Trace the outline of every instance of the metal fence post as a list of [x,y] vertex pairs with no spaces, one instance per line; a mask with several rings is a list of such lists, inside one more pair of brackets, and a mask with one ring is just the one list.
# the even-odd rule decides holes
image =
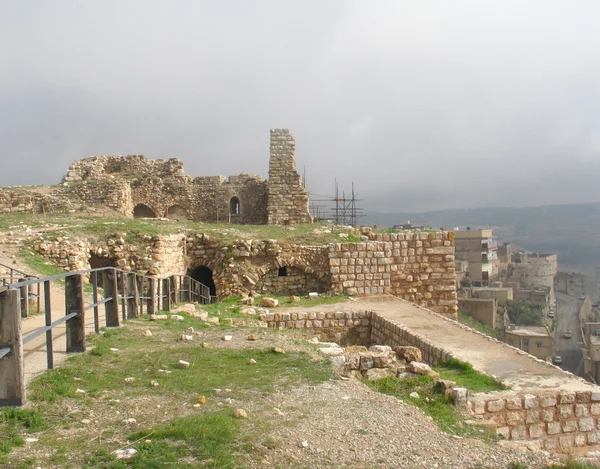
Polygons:
[[[21,311],[21,317],[26,319],[29,315],[29,286],[26,285],[19,287],[20,291]],[[28,280],[25,278],[19,278],[19,282]]]
[[66,323],[66,353],[85,352],[85,318],[83,288],[83,275],[80,274],[71,276],[65,278],[65,292],[66,314],[74,312],[80,313],[78,315],[70,319]]
[[163,300],[162,304],[163,308],[162,307],[163,311],[170,311],[171,299],[171,295],[170,280],[171,279],[167,278],[162,280],[163,286]]
[[[45,321],[45,326],[51,326],[52,322],[51,294],[51,286],[50,281],[44,281],[44,299]],[[54,369],[53,356],[53,340],[52,329],[48,329],[46,332],[46,341],[47,361],[47,365],[48,369]]]
[[137,286],[136,277],[135,273],[127,274],[127,318],[134,318],[138,317],[138,309],[139,295]]
[[25,396],[22,339],[20,305],[19,290],[11,289],[0,293],[0,349],[10,346],[10,353],[0,359],[0,406],[20,406],[24,404]]
[[145,276],[140,276],[133,274],[137,284],[137,289],[139,304],[138,303],[139,311],[138,317],[139,316],[143,315],[144,311],[144,305],[146,301],[145,287],[146,285]]
[[98,333],[100,328],[99,321],[99,309],[97,304],[98,302],[98,272],[94,271],[91,276],[92,286],[93,303],[95,304],[94,309],[93,307],[94,313],[94,329],[95,333]]
[[103,285],[105,298],[113,298],[105,304],[106,326],[109,327],[119,327],[120,321],[118,307],[118,293],[117,276],[115,271],[111,269],[104,271]]
[[150,298],[147,305],[147,313],[150,314],[154,314],[155,312],[156,298],[156,283],[154,278],[148,278],[148,289],[149,295],[148,295]]

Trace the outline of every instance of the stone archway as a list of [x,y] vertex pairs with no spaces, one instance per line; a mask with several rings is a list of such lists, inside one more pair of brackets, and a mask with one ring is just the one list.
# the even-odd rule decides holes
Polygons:
[[230,215],[240,215],[241,213],[241,208],[240,201],[238,197],[235,196],[230,199],[229,208],[230,206],[229,211]]
[[179,221],[186,221],[189,219],[187,211],[183,207],[179,205],[173,205],[167,209],[165,216],[169,219]]
[[133,212],[133,217],[136,218],[157,218],[157,216],[155,212],[148,206],[140,203],[135,206]]
[[211,269],[206,266],[202,265],[190,270],[189,273],[190,277],[208,287],[210,291],[210,296],[216,296],[216,288],[213,277],[213,273]]

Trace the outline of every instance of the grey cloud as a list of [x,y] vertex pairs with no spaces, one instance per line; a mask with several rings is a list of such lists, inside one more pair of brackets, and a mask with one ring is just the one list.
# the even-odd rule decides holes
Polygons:
[[142,153],[149,157],[180,157],[190,174],[268,173],[268,129],[287,126],[296,134],[298,169],[306,168],[308,188],[316,194],[332,194],[335,177],[348,194],[353,180],[366,208],[382,211],[399,209],[404,211],[496,205],[527,205],[600,200],[600,187],[594,180],[598,167],[600,110],[598,100],[600,31],[593,22],[600,12],[597,2],[509,1],[498,4],[477,1],[431,2],[386,1],[256,1],[192,2],[127,1],[81,2],[63,1],[4,3],[0,6],[0,47],[6,72],[0,76],[0,185],[58,182],[71,161],[94,154]]

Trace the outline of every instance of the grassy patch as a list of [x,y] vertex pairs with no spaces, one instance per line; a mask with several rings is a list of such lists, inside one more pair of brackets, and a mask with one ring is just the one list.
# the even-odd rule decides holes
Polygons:
[[236,467],[237,461],[233,453],[238,432],[238,422],[232,417],[231,413],[222,412],[213,414],[176,419],[167,424],[147,430],[140,431],[130,435],[128,439],[135,442],[130,446],[138,452],[132,459],[117,460],[114,454],[102,449],[89,458],[83,467],[88,468],[98,467],[115,469],[120,468],[137,468],[141,469],[171,467],[228,468]]
[[0,412],[0,463],[6,463],[9,459],[5,456],[10,453],[13,447],[21,446],[25,443],[22,434],[26,432],[33,432],[43,429],[45,425],[42,415],[38,410],[6,408]]
[[489,336],[497,338],[498,332],[493,328],[492,328],[463,312],[459,311],[458,314],[458,322],[466,325],[472,328]]
[[44,277],[63,274],[66,272],[41,256],[32,252],[26,248],[21,250],[19,256],[28,267],[34,272]]
[[[370,387],[379,392],[397,397],[404,401],[421,408],[426,415],[431,416],[441,429],[447,433],[462,436],[469,436],[490,439],[495,439],[494,435],[487,430],[464,424],[464,418],[455,411],[454,407],[447,397],[437,391],[434,379],[426,376],[422,376],[417,378],[401,379],[390,377],[374,381],[363,381]],[[410,397],[412,392],[417,392],[419,397]]]
[[0,230],[18,229],[23,226],[42,229],[57,236],[84,236],[99,240],[115,236],[115,233],[121,233],[129,243],[136,245],[144,235],[162,235],[178,233],[205,233],[225,244],[239,239],[254,239],[261,240],[276,239],[281,242],[286,242],[309,245],[324,245],[333,242],[360,242],[360,237],[349,228],[321,223],[292,225],[294,226],[264,225],[238,225],[155,219],[135,219],[115,216],[103,217],[86,214],[18,214],[7,214],[0,217]]
[[[305,352],[287,349],[285,354],[274,353],[271,348],[254,349],[220,348],[220,335],[213,325],[203,330],[200,322],[191,320],[150,323],[141,319],[128,321],[128,328],[106,329],[103,335],[91,336],[88,343],[94,348],[85,353],[72,356],[59,368],[47,372],[30,384],[28,398],[49,428],[35,435],[39,440],[35,445],[42,455],[36,455],[35,465],[71,468],[86,467],[126,468],[131,467],[194,467],[221,468],[238,467],[235,455],[247,458],[254,448],[248,439],[248,429],[237,431],[247,421],[233,420],[233,409],[251,401],[260,407],[262,398],[273,392],[306,385],[316,385],[333,377],[333,371],[328,360],[322,358],[314,359]],[[24,415],[17,418],[13,415],[9,422],[0,422],[0,434],[14,437],[5,449],[6,455],[14,447],[23,443],[24,433],[41,430],[33,416]],[[115,449],[134,447],[139,453],[131,459],[117,460],[113,453]],[[20,449],[10,455],[10,467],[20,467],[30,455]],[[191,323],[198,333],[192,342],[180,342],[181,332]],[[123,425],[123,420],[133,415],[139,422],[132,426]],[[180,359],[191,363],[189,368],[181,369],[176,365]],[[246,331],[235,335],[237,340],[245,340]],[[146,328],[152,329],[152,336],[141,335]],[[205,397],[205,405],[198,405],[200,395]],[[202,341],[209,341],[210,348],[202,348]]]
[[438,366],[434,368],[440,375],[441,379],[455,381],[458,386],[467,388],[474,392],[489,392],[499,390],[505,390],[510,389],[490,376],[481,373],[473,369],[472,365],[457,359],[449,359]]
[[[145,393],[188,399],[192,395],[200,394],[213,395],[215,389],[230,388],[237,392],[270,392],[277,386],[291,386],[306,383],[315,384],[329,379],[332,375],[328,360],[311,360],[304,352],[273,353],[272,349],[260,350],[203,348],[199,345],[183,345],[176,339],[183,326],[179,321],[170,321],[165,326],[178,329],[170,337],[171,346],[165,343],[165,336],[142,337],[139,332],[124,328],[106,331],[104,335],[90,338],[94,349],[89,352],[71,357],[66,364],[43,375],[31,385],[29,396],[32,401],[52,402],[61,397],[69,397],[83,400],[105,394],[127,396],[141,395]],[[190,362],[190,369],[179,369],[176,365],[179,360]],[[160,386],[152,387],[148,384],[153,380],[160,381]],[[136,379],[133,383],[127,384],[123,381],[130,376]],[[251,358],[258,362],[253,366],[247,365]],[[159,372],[161,368],[170,371],[169,375]],[[78,393],[76,389],[83,389],[86,393]]]

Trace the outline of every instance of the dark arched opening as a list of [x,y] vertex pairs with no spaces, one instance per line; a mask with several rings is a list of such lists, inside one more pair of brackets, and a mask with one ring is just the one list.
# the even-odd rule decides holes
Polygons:
[[278,276],[281,277],[285,277],[288,275],[287,272],[287,266],[283,266],[279,268],[278,272]]
[[210,289],[210,296],[216,296],[216,289],[215,284],[213,278],[213,274],[211,269],[205,266],[199,266],[191,271],[189,275],[195,280],[201,283]]
[[166,218],[179,221],[185,221],[189,218],[187,212],[182,206],[178,205],[173,205],[167,209]]
[[241,213],[241,209],[240,202],[238,198],[234,196],[230,200],[230,214],[233,215],[238,215]]
[[139,204],[134,207],[134,209],[133,214],[134,218],[156,218],[156,215],[154,211],[148,206],[144,204]]

